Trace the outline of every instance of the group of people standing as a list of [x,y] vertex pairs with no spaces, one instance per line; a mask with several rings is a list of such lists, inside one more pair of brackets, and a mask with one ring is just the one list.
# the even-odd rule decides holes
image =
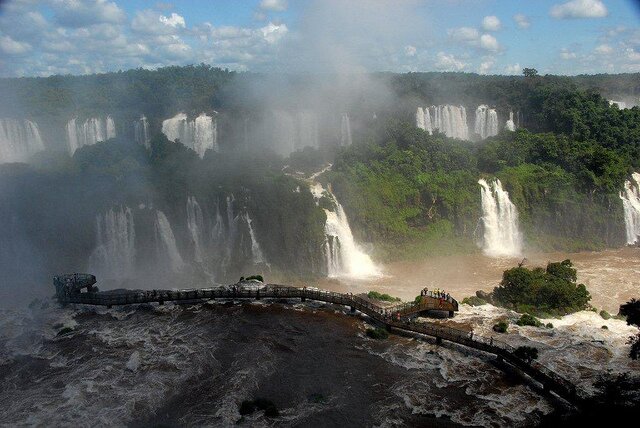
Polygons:
[[429,297],[436,298],[448,301],[451,301],[451,297],[449,293],[439,289],[433,290],[429,290],[426,286],[421,292],[421,296],[425,297]]

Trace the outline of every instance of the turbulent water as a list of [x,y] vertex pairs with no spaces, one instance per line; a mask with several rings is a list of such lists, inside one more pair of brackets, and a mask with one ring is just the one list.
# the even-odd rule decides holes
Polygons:
[[178,140],[184,145],[194,150],[202,158],[207,149],[218,151],[217,132],[217,121],[212,117],[202,113],[193,120],[188,120],[187,115],[183,113],[180,113],[175,116],[162,122],[162,132],[166,135],[169,140],[174,141]]
[[510,112],[509,114],[509,118],[506,123],[505,125],[505,129],[512,132],[516,130],[516,126],[514,120],[514,116],[513,112]]
[[116,133],[115,124],[110,115],[105,118],[89,118],[79,124],[76,118],[72,119],[68,122],[66,127],[67,133],[67,140],[69,153],[72,154],[79,148],[85,146],[90,145],[116,137]]
[[503,189],[500,180],[496,179],[488,184],[483,178],[478,181],[481,187],[482,216],[481,220],[482,226],[482,247],[485,254],[496,257],[517,256],[522,253],[522,235],[519,229],[518,214],[517,209],[514,204],[510,201],[508,192]]
[[148,148],[149,148],[150,137],[149,128],[149,124],[147,119],[144,115],[138,120],[134,121],[134,138],[136,143],[141,144]]
[[319,183],[314,183],[310,189],[317,200],[321,198],[328,198],[334,209],[324,209],[327,219],[325,225],[325,254],[328,277],[339,277],[343,276],[359,278],[373,277],[381,275],[380,269],[374,264],[370,257],[355,241],[345,211],[333,194]]
[[476,109],[475,113],[474,132],[482,139],[493,136],[498,135],[498,118],[496,110],[492,109],[485,105],[481,105]]
[[96,220],[96,247],[90,257],[89,265],[92,272],[104,279],[126,279],[134,273],[135,263],[135,227],[132,211],[127,207],[121,206],[110,210],[103,214],[98,214]]
[[178,250],[174,234],[168,219],[163,212],[158,210],[156,213],[156,217],[154,225],[155,231],[156,249],[159,259],[166,262],[170,270],[176,272],[182,268],[184,264],[183,260]]
[[640,236],[640,173],[633,173],[631,180],[625,181],[625,190],[619,194],[623,204],[626,234],[626,240],[627,244],[637,244]]
[[38,125],[34,122],[28,120],[5,118],[0,118],[0,163],[15,162],[26,162],[30,156],[45,149],[39,130]]

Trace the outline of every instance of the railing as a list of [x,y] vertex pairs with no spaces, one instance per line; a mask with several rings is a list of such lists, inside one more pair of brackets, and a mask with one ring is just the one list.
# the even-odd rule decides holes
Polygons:
[[[348,306],[367,315],[376,321],[389,327],[439,338],[500,356],[526,372],[537,380],[551,386],[563,396],[571,400],[576,397],[576,386],[541,363],[526,361],[516,356],[516,349],[504,342],[476,335],[471,332],[426,322],[416,323],[407,320],[403,322],[397,319],[398,314],[402,316],[431,309],[454,310],[441,308],[439,303],[437,309],[429,296],[418,303],[405,303],[385,308],[359,296],[305,287],[293,287],[278,285],[268,285],[255,288],[236,286],[213,288],[173,290],[130,290],[99,292],[75,293],[66,294],[58,297],[63,303],[76,303],[108,306],[184,300],[223,299],[257,299],[266,298],[307,299]],[[457,300],[449,303],[457,309]]]

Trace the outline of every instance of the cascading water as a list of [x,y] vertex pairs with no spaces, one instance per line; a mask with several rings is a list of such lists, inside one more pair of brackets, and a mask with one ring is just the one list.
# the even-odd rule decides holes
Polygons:
[[506,130],[514,132],[516,129],[515,121],[514,120],[514,116],[513,112],[510,112],[509,115],[509,120],[506,121],[505,128]]
[[469,135],[468,131],[467,116],[465,106],[440,105],[438,106],[432,106],[428,108],[418,108],[416,115],[416,126],[432,134],[435,129],[452,138],[467,140]]
[[0,121],[0,163],[11,162],[26,162],[30,156],[44,149],[44,145],[38,127],[36,123],[28,120],[2,118]]
[[620,193],[620,197],[623,203],[624,217],[625,221],[626,239],[627,244],[632,245],[640,242],[640,173],[633,173],[631,180],[625,181],[624,191]]
[[365,253],[355,241],[344,210],[333,194],[319,183],[311,185],[311,191],[318,202],[323,197],[329,198],[336,210],[324,209],[327,219],[325,225],[325,254],[328,276],[333,277],[347,276],[361,278],[381,276],[380,269],[374,264],[369,255]]
[[104,214],[98,214],[96,218],[96,247],[90,256],[89,263],[90,267],[101,277],[109,279],[123,279],[132,275],[135,267],[135,228],[133,215],[129,207],[112,208]]
[[184,264],[177,247],[175,237],[170,224],[167,218],[163,212],[158,210],[156,213],[156,217],[154,226],[155,232],[156,248],[158,256],[158,262],[162,265],[166,262],[172,271],[179,271]]
[[187,225],[194,249],[194,260],[201,263],[204,259],[205,252],[204,251],[204,219],[202,211],[195,197],[189,196],[187,200]]
[[352,143],[352,139],[350,119],[347,113],[344,113],[341,118],[341,137],[340,142],[342,146],[350,146]]
[[89,145],[93,145],[98,142],[107,140],[116,137],[115,123],[110,115],[105,118],[90,118],[86,120],[81,124],[74,118],[69,121],[66,127],[69,154],[73,154],[78,148]]
[[501,257],[518,256],[522,254],[522,236],[519,229],[517,208],[510,200],[507,191],[503,190],[500,180],[496,179],[488,184],[484,179],[480,179],[478,183],[481,187],[481,198],[483,215],[481,219],[483,227],[483,233],[482,246],[484,253],[492,257]]
[[246,222],[249,231],[251,242],[252,260],[254,264],[266,263],[266,260],[259,244],[256,238],[254,230],[252,225],[252,221],[248,213],[245,213],[244,218]]
[[498,133],[498,118],[496,110],[492,109],[485,105],[480,105],[476,110],[475,115],[474,132],[482,139],[497,135]]
[[148,148],[149,148],[149,143],[150,139],[149,132],[149,126],[147,118],[143,115],[140,119],[134,122],[134,136],[136,143],[141,144]]
[[162,132],[166,135],[169,140],[174,141],[178,140],[187,147],[192,148],[202,159],[207,149],[218,150],[217,139],[217,121],[204,113],[201,113],[195,120],[189,121],[186,114],[180,113],[172,118],[164,120],[162,124]]

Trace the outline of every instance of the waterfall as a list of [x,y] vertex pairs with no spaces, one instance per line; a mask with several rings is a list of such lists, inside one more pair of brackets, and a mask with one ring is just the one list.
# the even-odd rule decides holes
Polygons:
[[31,155],[44,149],[44,145],[38,127],[36,123],[28,120],[24,120],[5,118],[0,119],[0,163],[11,162],[26,162]]
[[340,142],[342,146],[350,146],[352,143],[352,137],[350,119],[347,113],[343,113],[341,120],[341,137]]
[[498,133],[498,118],[496,110],[490,108],[486,105],[480,105],[476,110],[475,115],[474,132],[482,139],[497,135]]
[[78,148],[89,145],[93,145],[98,142],[107,140],[116,137],[115,123],[110,115],[105,118],[90,118],[85,120],[82,124],[78,123],[76,118],[71,119],[66,126],[67,134],[67,138],[69,153],[73,154]]
[[254,264],[266,263],[266,261],[260,246],[256,238],[254,230],[252,224],[252,220],[247,212],[244,216],[249,231],[251,242],[252,259]]
[[481,187],[481,197],[483,217],[481,219],[483,227],[483,239],[482,246],[484,253],[492,257],[515,256],[521,255],[522,251],[522,236],[519,230],[517,208],[509,199],[508,191],[503,190],[501,182],[497,179],[488,184],[483,178],[478,181]]
[[187,199],[187,226],[190,234],[194,249],[194,260],[201,263],[204,259],[204,250],[203,246],[204,240],[204,219],[202,211],[195,197],[189,196]]
[[134,122],[134,135],[136,143],[141,144],[148,148],[149,148],[149,143],[150,139],[149,134],[149,126],[147,118],[143,115],[140,119]]
[[129,207],[121,207],[96,215],[96,247],[90,256],[89,263],[90,267],[102,277],[112,279],[123,279],[129,277],[133,272],[135,265],[135,229],[133,215]]
[[416,126],[421,129],[427,131],[431,136],[434,129],[432,125],[431,114],[429,107],[421,108],[423,107],[418,107],[416,114]]
[[365,253],[355,241],[344,210],[333,194],[319,183],[311,185],[311,191],[317,202],[324,197],[329,198],[335,210],[324,209],[327,219],[325,225],[325,253],[327,272],[330,277],[346,276],[359,278],[381,276],[380,269],[374,264],[369,255]]
[[505,125],[505,129],[512,132],[516,130],[516,126],[514,120],[514,115],[512,111],[509,114],[509,119],[506,123]]
[[178,140],[184,145],[192,149],[202,158],[207,149],[218,150],[217,139],[217,121],[212,117],[202,113],[194,120],[189,121],[186,114],[179,113],[172,118],[162,121],[162,132],[166,135],[169,140],[174,141]]
[[633,173],[631,180],[625,180],[624,191],[620,193],[620,197],[623,203],[624,216],[626,233],[626,242],[631,245],[640,242],[640,173]]
[[267,128],[266,132],[270,132],[273,139],[272,148],[279,154],[283,156],[287,156],[295,151],[296,142],[296,129],[293,117],[286,111],[277,110],[273,112],[273,123],[266,125],[272,127],[271,129]]
[[163,212],[158,210],[156,213],[156,217],[154,227],[155,231],[156,247],[160,262],[162,267],[167,262],[172,271],[179,271],[184,264],[177,247],[175,237],[170,224],[167,218]]
[[[468,129],[466,109],[462,106],[443,105],[424,108],[421,123],[425,128],[421,128],[427,131],[431,134],[435,129],[451,138],[455,138],[464,140],[468,140]],[[420,108],[416,114],[416,120],[419,112]]]

